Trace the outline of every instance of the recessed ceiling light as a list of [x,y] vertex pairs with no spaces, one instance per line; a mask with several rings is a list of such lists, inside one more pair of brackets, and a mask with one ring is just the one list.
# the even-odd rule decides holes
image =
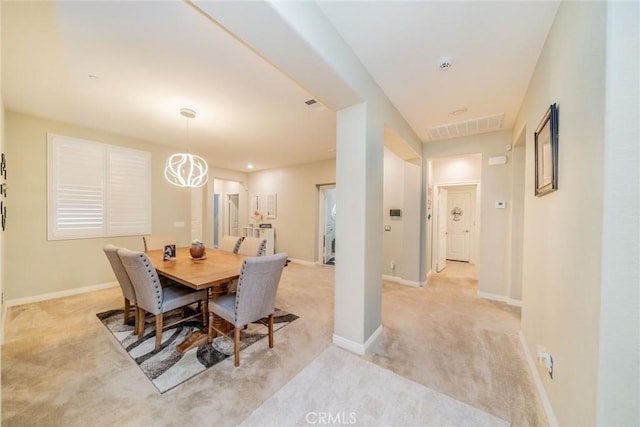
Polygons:
[[248,165],[247,163],[247,168],[249,169],[253,169],[254,167],[254,165],[250,163]]
[[455,116],[460,115],[467,112],[469,110],[465,107],[463,107],[451,111],[450,114]]

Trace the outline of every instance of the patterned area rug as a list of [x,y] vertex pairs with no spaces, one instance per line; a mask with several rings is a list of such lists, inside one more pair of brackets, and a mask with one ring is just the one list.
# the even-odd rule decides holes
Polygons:
[[[193,320],[180,323],[163,331],[162,345],[158,351],[154,351],[155,345],[155,327],[153,323],[147,323],[143,337],[140,341],[133,332],[134,328],[133,316],[129,319],[129,324],[123,325],[123,310],[119,309],[96,314],[97,316],[128,353],[161,394],[165,392],[233,355],[233,340],[224,336],[216,337],[210,345],[204,344],[181,355],[175,348],[180,344],[193,332],[202,328],[202,322]],[[249,324],[247,328],[241,331],[241,351],[252,344],[268,336],[267,318],[254,323]],[[276,308],[274,319],[274,332],[280,329],[299,317]],[[181,314],[181,309],[165,314],[165,323],[170,323]]]

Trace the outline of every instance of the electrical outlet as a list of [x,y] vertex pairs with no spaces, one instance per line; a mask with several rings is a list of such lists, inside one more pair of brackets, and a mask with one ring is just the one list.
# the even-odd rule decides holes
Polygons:
[[545,346],[537,345],[537,351],[538,349],[537,356],[538,364],[546,369],[551,379],[553,379],[553,375],[554,363],[553,358],[546,350]]
[[396,261],[391,261],[390,266],[392,270],[395,270],[396,265],[395,262]]

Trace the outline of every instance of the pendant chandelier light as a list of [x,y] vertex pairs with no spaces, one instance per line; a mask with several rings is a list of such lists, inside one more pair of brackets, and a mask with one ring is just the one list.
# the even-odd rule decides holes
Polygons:
[[[187,149],[187,153],[176,153],[170,156],[167,160],[164,173],[167,180],[172,184],[181,187],[200,187],[207,183],[208,175],[208,166],[206,161],[200,156],[190,154]],[[194,110],[186,108],[182,108],[179,113],[187,119],[187,148],[189,140],[189,119],[195,118],[196,114]]]

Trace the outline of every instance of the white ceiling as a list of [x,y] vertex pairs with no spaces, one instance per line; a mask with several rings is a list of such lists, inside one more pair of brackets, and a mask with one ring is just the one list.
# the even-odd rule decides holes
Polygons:
[[[186,2],[2,2],[2,91],[5,108],[108,131],[184,149],[187,144],[187,120],[178,114],[181,107],[194,108],[198,116],[189,122],[189,151],[205,156],[214,167],[245,171],[247,163],[255,163],[256,170],[334,158],[336,112],[310,108],[303,102],[314,97]],[[511,128],[559,2],[371,2],[331,1],[318,4],[420,138],[428,142],[428,128],[505,112],[503,129]],[[451,55],[453,66],[445,72],[438,69],[438,58]],[[455,116],[449,112],[465,106],[468,112]]]

